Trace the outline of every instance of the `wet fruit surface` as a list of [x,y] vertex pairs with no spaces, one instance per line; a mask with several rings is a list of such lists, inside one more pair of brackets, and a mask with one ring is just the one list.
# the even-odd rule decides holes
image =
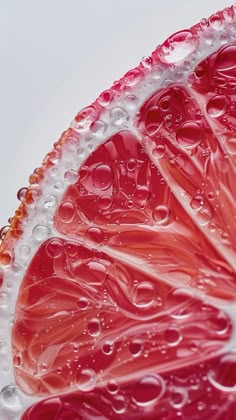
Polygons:
[[[234,419],[236,408],[236,360],[235,323],[236,275],[235,173],[236,139],[235,105],[236,47],[232,42],[218,46],[201,60],[194,56],[200,42],[193,29],[173,35],[148,59],[143,60],[143,68],[125,74],[124,108],[119,103],[109,109],[109,121],[103,121],[101,107],[107,107],[112,99],[112,92],[106,91],[99,97],[98,108],[91,106],[80,112],[73,123],[63,165],[51,166],[51,159],[58,163],[60,152],[50,154],[49,176],[53,187],[37,188],[40,170],[35,170],[31,189],[22,189],[19,195],[33,221],[16,250],[19,256],[17,261],[11,249],[3,249],[0,255],[2,265],[18,275],[24,268],[11,327],[12,352],[16,387],[12,383],[3,388],[0,397],[3,405],[16,411],[20,401],[20,391],[32,398],[27,410],[22,415],[22,420],[51,419],[193,419]],[[143,69],[149,69],[157,51],[160,63],[150,69],[155,82],[163,78],[163,85],[152,89],[139,104],[136,93],[129,90],[141,81]],[[184,81],[175,70],[175,80],[164,79],[163,69],[170,71],[181,62],[186,68]],[[217,32],[223,22],[218,14],[209,20],[209,25]],[[0,306],[6,308],[10,291],[1,291]],[[11,226],[2,229],[2,239],[12,240]],[[186,60],[189,55],[196,64],[191,70]],[[122,91],[121,82],[114,85],[113,91]],[[224,14],[228,21],[231,13],[226,10]],[[113,129],[105,135],[109,123]],[[27,212],[22,205],[18,213]],[[208,35],[206,43],[212,42]],[[0,273],[1,284],[4,276]]]

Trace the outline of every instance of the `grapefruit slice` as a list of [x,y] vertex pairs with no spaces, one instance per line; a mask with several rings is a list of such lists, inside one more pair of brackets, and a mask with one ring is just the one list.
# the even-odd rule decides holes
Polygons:
[[189,29],[173,35],[107,91],[103,92],[96,101],[78,114],[39,168],[30,177],[29,187],[18,192],[21,203],[8,229],[2,228],[0,290],[0,335],[1,371],[0,418],[29,420],[106,419],[234,419],[236,410],[236,339],[235,335],[236,285],[236,225],[235,221],[236,149],[236,78],[235,7],[230,7]]

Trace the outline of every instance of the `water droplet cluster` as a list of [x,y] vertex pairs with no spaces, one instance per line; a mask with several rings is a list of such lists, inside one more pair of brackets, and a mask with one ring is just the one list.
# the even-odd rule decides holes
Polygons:
[[235,312],[235,173],[236,137],[235,114],[236,105],[235,80],[236,75],[235,12],[233,6],[211,17],[190,30],[181,31],[171,37],[149,57],[144,57],[139,67],[130,71],[108,91],[104,91],[92,105],[79,112],[71,125],[45,159],[42,168],[36,168],[30,178],[30,186],[19,191],[20,206],[10,224],[1,229],[0,267],[0,384],[0,417],[27,420],[46,417],[51,413],[70,418],[138,418],[149,419],[158,412],[161,418],[214,418],[220,407],[232,419],[236,409],[235,338],[234,334]]

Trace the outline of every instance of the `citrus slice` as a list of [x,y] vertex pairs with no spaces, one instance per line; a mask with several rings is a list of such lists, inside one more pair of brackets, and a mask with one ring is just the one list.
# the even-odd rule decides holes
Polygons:
[[45,159],[41,167],[30,176],[30,186],[18,193],[21,203],[8,229],[2,228],[0,291],[0,337],[1,371],[0,418],[29,420],[106,419],[234,419],[236,410],[236,340],[235,336],[236,284],[236,225],[235,221],[236,149],[236,9],[232,6],[191,28],[173,35],[107,91],[103,92],[94,103],[80,112]]

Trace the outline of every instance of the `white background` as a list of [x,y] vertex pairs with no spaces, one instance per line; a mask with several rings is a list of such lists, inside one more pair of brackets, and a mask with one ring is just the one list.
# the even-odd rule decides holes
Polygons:
[[0,0],[0,226],[7,224],[7,219],[12,216],[18,205],[16,194],[18,189],[28,184],[28,177],[35,167],[40,166],[44,156],[67,127],[78,110],[87,105],[124,73],[138,64],[142,57],[151,53],[153,49],[172,33],[191,26],[199,21],[202,17],[207,17],[218,10],[231,5],[229,0],[86,0]]

